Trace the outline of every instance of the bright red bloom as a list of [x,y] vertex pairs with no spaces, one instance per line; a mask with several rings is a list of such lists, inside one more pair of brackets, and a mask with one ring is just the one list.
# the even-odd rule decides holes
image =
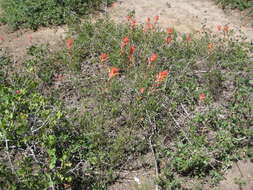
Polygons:
[[122,41],[123,43],[128,44],[129,42],[129,38],[128,37],[124,37]]
[[126,45],[127,47],[127,45],[130,41],[128,37],[124,37],[122,40],[121,47],[122,50]]
[[201,101],[205,100],[206,96],[204,93],[200,93],[202,94],[199,94],[199,101]]
[[66,42],[67,49],[71,49],[73,47],[74,41],[71,37],[70,39],[67,39]]
[[161,72],[156,76],[156,82],[161,82],[165,80],[168,76],[169,72],[170,71],[166,70]]
[[158,21],[160,17],[158,15],[154,17],[154,23],[156,24]]
[[102,62],[103,62],[107,61],[109,57],[108,54],[104,53],[103,52],[100,56],[101,63]]
[[145,88],[142,88],[138,91],[142,94],[145,92]]
[[223,27],[223,31],[227,33],[229,31],[229,27],[230,26],[226,25]]
[[153,28],[153,24],[147,24],[147,28],[150,30],[154,29]]
[[132,55],[133,55],[136,49],[136,47],[135,46],[131,46],[130,49],[129,54]]
[[133,55],[136,49],[136,47],[135,46],[131,46],[129,52],[129,57],[128,57],[130,61],[133,59]]
[[168,43],[169,43],[173,40],[171,36],[169,36],[164,40]]
[[129,21],[133,20],[132,19],[132,16],[128,16],[125,18]]
[[211,50],[214,48],[214,44],[212,43],[208,43],[208,49]]
[[120,73],[120,69],[115,67],[112,67],[109,72],[109,79],[110,79],[115,76],[119,74]]
[[167,33],[169,34],[173,34],[174,33],[174,29],[172,28],[167,28]]
[[146,31],[151,30],[153,29],[153,24],[149,23],[146,23],[145,27],[144,28],[144,32],[148,32]]
[[20,94],[22,92],[20,90],[16,90],[16,94]]
[[149,63],[155,62],[157,60],[158,56],[157,54],[153,53],[149,59]]

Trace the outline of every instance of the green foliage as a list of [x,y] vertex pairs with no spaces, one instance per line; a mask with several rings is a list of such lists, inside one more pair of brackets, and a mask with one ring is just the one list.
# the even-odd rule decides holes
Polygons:
[[[94,130],[93,125],[87,125],[81,122],[74,127],[69,120],[67,120],[65,111],[57,101],[52,97],[46,97],[39,92],[39,89],[49,83],[45,83],[44,78],[34,77],[34,70],[41,74],[41,70],[37,70],[38,62],[43,63],[43,59],[38,52],[43,52],[41,47],[37,47],[37,57],[24,63],[22,72],[16,71],[11,61],[2,55],[1,60],[1,68],[0,99],[1,103],[0,108],[0,143],[1,159],[0,166],[1,170],[0,175],[0,187],[8,190],[17,189],[36,190],[47,189],[53,186],[59,190],[65,186],[74,186],[78,182],[78,188],[83,187],[87,189],[103,189],[101,185],[96,181],[98,177],[102,181],[103,178],[102,173],[97,177],[93,173],[96,167],[104,168],[99,160],[108,155],[103,151],[102,147],[106,146],[107,141],[96,143],[99,138],[102,138],[103,132],[98,130],[94,134],[92,131]],[[86,167],[85,171],[81,170],[79,176],[75,176],[74,165]],[[45,73],[50,71],[44,70]]]
[[[1,20],[9,25],[15,30],[19,28],[27,28],[36,29],[40,26],[60,25],[67,23],[72,23],[77,20],[79,20],[80,16],[83,16],[88,13],[92,10],[99,8],[105,1],[103,0],[60,0],[62,1],[56,0],[45,0],[41,1],[37,0],[22,0],[24,1],[16,0],[1,0],[0,3],[1,7],[3,10],[3,14]],[[106,2],[109,4],[113,2],[113,0],[110,0]]]
[[253,7],[253,3],[252,0],[215,0],[223,6],[224,9],[227,5],[228,6],[232,8],[237,8],[241,10],[247,9],[248,8]]
[[[164,42],[168,34],[157,29],[144,32],[142,24],[133,28],[129,24],[118,25],[109,20],[99,20],[95,22],[86,21],[83,25],[72,28],[69,35],[74,45],[51,54],[46,46],[33,46],[28,49],[29,59],[17,66],[4,56],[1,57],[0,78],[1,82],[0,98],[1,138],[0,151],[8,153],[0,155],[0,184],[7,189],[47,189],[51,187],[59,190],[69,186],[73,189],[103,190],[118,177],[122,170],[139,168],[131,163],[151,151],[150,142],[155,147],[157,158],[162,166],[158,184],[164,189],[180,189],[184,185],[182,181],[188,178],[197,178],[204,181],[211,177],[214,185],[221,179],[221,171],[232,161],[245,158],[253,152],[249,150],[253,139],[252,129],[252,107],[251,96],[253,89],[250,72],[249,44],[233,40],[231,32],[211,35],[206,30],[196,38],[193,33],[191,39],[174,31],[173,40],[169,43]],[[115,66],[121,71],[109,79],[108,72]],[[163,80],[159,79],[160,71],[170,71]],[[150,64],[149,58],[154,52],[159,56]],[[108,59],[103,61],[99,56],[103,53],[108,54]],[[126,36],[130,42],[122,47],[122,40]],[[135,51],[130,58],[130,46],[136,46]],[[211,42],[214,46],[208,49]]]

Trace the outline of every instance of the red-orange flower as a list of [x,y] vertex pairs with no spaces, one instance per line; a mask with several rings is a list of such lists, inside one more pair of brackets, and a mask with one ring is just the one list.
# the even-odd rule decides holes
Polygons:
[[208,49],[211,50],[214,48],[214,44],[212,43],[208,43]]
[[73,47],[74,41],[71,37],[70,39],[67,39],[66,42],[67,49],[71,49]]
[[128,44],[129,42],[129,38],[128,37],[124,37],[123,39],[123,43]]
[[229,27],[230,26],[226,25],[223,27],[223,31],[227,33],[229,31]]
[[221,31],[222,27],[221,25],[218,25],[217,28],[218,31]]
[[158,15],[154,17],[154,23],[156,24],[158,21],[160,17]]
[[144,28],[144,32],[148,32],[146,31],[151,30],[153,29],[153,24],[149,23],[146,23],[145,27]]
[[101,63],[102,62],[103,62],[107,61],[109,57],[108,58],[108,54],[104,53],[103,52],[100,56]]
[[119,74],[120,73],[120,69],[115,67],[112,67],[109,72],[109,79],[110,79],[115,76]]
[[171,36],[169,36],[164,40],[168,43],[169,43],[173,40]]
[[145,88],[142,88],[138,91],[142,94],[145,92]]
[[129,21],[133,20],[132,19],[132,15],[131,17],[130,15],[125,18]]
[[166,70],[161,72],[157,75],[156,76],[156,82],[161,82],[165,80],[168,76],[169,72],[170,71]]
[[122,40],[121,47],[122,50],[126,45],[127,47],[127,45],[129,42],[130,41],[128,37],[124,37]]
[[131,27],[133,28],[131,29],[135,28],[135,27],[137,24],[137,22],[135,18],[134,20],[132,16],[128,16],[126,17],[128,21],[129,22]]
[[157,60],[158,56],[157,54],[153,53],[149,59],[148,58],[149,63],[155,62]]
[[199,101],[201,101],[205,100],[206,96],[204,93],[200,93],[202,94],[199,94]]
[[128,57],[130,61],[132,60],[134,52],[135,52],[136,48],[135,46],[131,46],[129,52],[129,57]]
[[169,34],[173,34],[174,33],[174,29],[172,28],[167,28],[167,33]]
[[133,55],[136,49],[136,47],[135,46],[131,46],[129,52],[130,55]]

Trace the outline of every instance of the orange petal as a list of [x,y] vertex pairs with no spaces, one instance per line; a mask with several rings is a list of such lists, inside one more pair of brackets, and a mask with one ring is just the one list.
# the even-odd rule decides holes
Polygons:
[[70,39],[67,39],[66,42],[67,49],[71,49],[73,46],[74,41],[71,37]]
[[167,28],[167,33],[169,34],[173,34],[174,33],[174,29],[172,28]]
[[119,74],[120,70],[119,68],[113,67],[110,69],[109,75],[109,79],[110,79],[115,76]]
[[213,43],[209,43],[208,46],[209,51],[210,50],[214,48],[214,44]]
[[158,56],[157,54],[153,53],[149,59],[150,64],[151,63],[157,60]]
[[165,80],[168,76],[169,72],[170,71],[166,70],[161,72],[156,76],[156,82],[161,82]]
[[139,90],[141,94],[143,94],[145,90],[145,88],[142,88]]
[[225,25],[223,29],[223,31],[227,33],[229,30],[229,26],[227,25]]
[[200,93],[202,94],[199,94],[199,101],[201,101],[205,100],[206,96],[204,93]]
[[154,23],[157,23],[160,17],[158,15],[154,17]]
[[108,56],[106,53],[102,53],[100,56],[101,63],[102,62],[106,62],[104,61],[108,60],[109,57]]

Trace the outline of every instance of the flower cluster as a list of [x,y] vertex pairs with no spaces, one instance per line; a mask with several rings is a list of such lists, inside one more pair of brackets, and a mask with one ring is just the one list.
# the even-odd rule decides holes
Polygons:
[[146,32],[151,31],[155,29],[155,26],[158,22],[160,18],[158,15],[154,17],[153,22],[151,22],[151,18],[149,17],[147,18],[144,26],[143,31]]
[[174,30],[175,29],[170,27],[168,28],[167,29],[167,36],[165,40],[166,43],[168,44],[172,42],[174,34],[175,34]]
[[136,19],[135,19],[131,16],[127,16],[127,19],[132,29],[133,29],[137,26],[137,22]]
[[102,63],[107,61],[109,57],[108,54],[104,53],[103,52],[100,56],[100,60]]
[[[136,51],[141,52],[138,48],[133,42],[134,40],[130,36],[126,36],[121,39],[119,44],[120,50],[122,56],[127,58],[130,63],[135,63],[135,55]],[[153,85],[150,86],[151,89],[156,90],[155,87],[158,90],[161,85],[166,82],[169,76],[170,72],[169,70],[163,70],[154,75],[153,81]],[[159,16],[155,16],[153,19],[147,18],[144,26],[143,27],[143,31],[146,32],[154,29],[159,20]],[[169,27],[166,31],[166,35],[165,42],[166,44],[170,44],[173,40],[176,41],[177,35],[176,31],[173,27]],[[123,72],[122,68],[114,67],[108,67],[108,79],[110,80],[118,76]],[[147,66],[154,66],[157,61],[158,63],[159,54],[153,51],[147,58]],[[110,57],[108,53],[104,52],[100,54],[99,59],[101,63],[109,63]],[[133,17],[129,16],[127,18],[131,28],[134,29],[136,25],[136,21]],[[66,39],[66,45],[67,49],[73,48],[74,42],[73,38]],[[182,39],[186,41],[186,42],[191,41],[191,34],[183,34]],[[206,45],[208,50],[210,53],[214,48],[214,43],[210,42]],[[207,96],[203,93],[201,93],[198,98],[199,102],[203,102]],[[228,26],[220,27],[222,26],[217,26],[218,30],[222,30],[226,33],[229,29]],[[139,94],[144,94],[149,87],[143,87],[139,89]]]
[[109,79],[113,78],[114,76],[119,75],[120,71],[120,69],[115,67],[112,67],[109,71]]
[[218,25],[217,28],[218,31],[223,31],[224,33],[228,33],[229,31],[229,26],[227,25],[221,26],[223,25]]

